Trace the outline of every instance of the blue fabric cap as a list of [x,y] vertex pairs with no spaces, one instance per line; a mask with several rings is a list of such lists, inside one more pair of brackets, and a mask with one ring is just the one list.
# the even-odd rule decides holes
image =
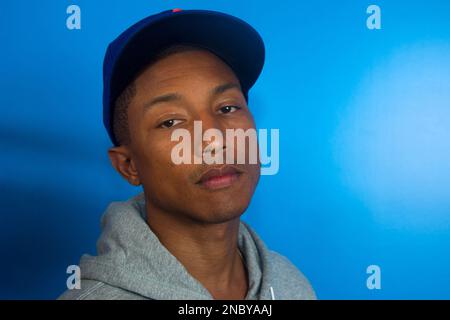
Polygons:
[[218,12],[202,10],[187,10],[173,9],[150,16],[136,23],[126,30],[109,45],[105,55],[103,69],[103,118],[104,124],[114,145],[119,145],[113,133],[113,110],[115,101],[123,91],[136,77],[141,70],[151,62],[155,55],[165,48],[175,44],[185,44],[204,48],[215,54],[227,63],[233,70],[240,81],[242,89],[247,98],[248,91],[256,81],[262,71],[265,55],[264,43],[257,31],[247,23],[233,16]]

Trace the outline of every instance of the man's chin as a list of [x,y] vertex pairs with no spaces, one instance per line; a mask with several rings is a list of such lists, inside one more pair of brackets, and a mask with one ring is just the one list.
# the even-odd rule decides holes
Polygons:
[[222,189],[215,192],[204,191],[199,194],[196,201],[197,203],[196,208],[192,212],[196,213],[195,215],[205,222],[214,223],[222,223],[233,220],[240,217],[246,210],[251,201],[252,193],[243,191],[251,188],[250,184],[248,184],[243,186],[243,188],[239,189],[231,187]]
[[248,205],[244,205],[238,206],[229,203],[223,206],[212,205],[208,208],[196,213],[193,218],[197,221],[201,223],[210,224],[220,224],[229,222],[238,219],[245,211]]
[[240,218],[240,216],[243,214],[241,213],[242,214],[232,215],[214,215],[210,217],[206,217],[208,218],[204,221],[204,223],[213,224],[222,224],[230,222]]

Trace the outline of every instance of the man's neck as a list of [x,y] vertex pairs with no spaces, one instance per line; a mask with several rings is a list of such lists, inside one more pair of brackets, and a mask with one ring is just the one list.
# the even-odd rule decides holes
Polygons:
[[230,221],[219,224],[204,224],[186,219],[178,219],[172,215],[151,207],[147,204],[147,217],[148,224],[159,240],[183,265],[189,273],[201,283],[211,294],[216,299],[244,299],[247,293],[248,281],[246,269],[238,250],[239,217]]

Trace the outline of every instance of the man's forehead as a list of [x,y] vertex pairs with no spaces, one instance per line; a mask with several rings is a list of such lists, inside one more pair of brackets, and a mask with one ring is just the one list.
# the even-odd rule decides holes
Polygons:
[[145,68],[136,81],[152,81],[157,82],[162,85],[168,82],[175,81],[183,77],[206,76],[222,79],[225,81],[233,81],[238,80],[237,77],[233,71],[226,63],[213,53],[203,49],[193,49],[193,50],[181,52],[173,53],[158,60]]

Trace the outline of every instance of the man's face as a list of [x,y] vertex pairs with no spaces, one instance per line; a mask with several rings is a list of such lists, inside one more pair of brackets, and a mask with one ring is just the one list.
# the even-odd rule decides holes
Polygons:
[[[254,121],[240,87],[239,81],[231,69],[215,55],[203,50],[194,50],[172,54],[160,60],[146,69],[135,81],[136,94],[128,109],[128,120],[130,132],[130,152],[138,173],[139,181],[143,184],[149,208],[158,208],[166,212],[205,223],[221,223],[240,216],[247,208],[259,179],[260,171],[259,159],[257,164],[212,165],[200,164],[175,164],[171,159],[172,150],[180,141],[171,141],[172,131],[184,127],[194,138],[194,121],[202,121],[203,132],[210,128],[216,128],[226,135],[225,129],[244,129],[255,128]],[[192,158],[198,145],[192,140]],[[224,149],[215,152],[224,152],[228,146],[224,145]],[[203,149],[210,142],[203,142]],[[212,175],[213,180],[206,179]]]

